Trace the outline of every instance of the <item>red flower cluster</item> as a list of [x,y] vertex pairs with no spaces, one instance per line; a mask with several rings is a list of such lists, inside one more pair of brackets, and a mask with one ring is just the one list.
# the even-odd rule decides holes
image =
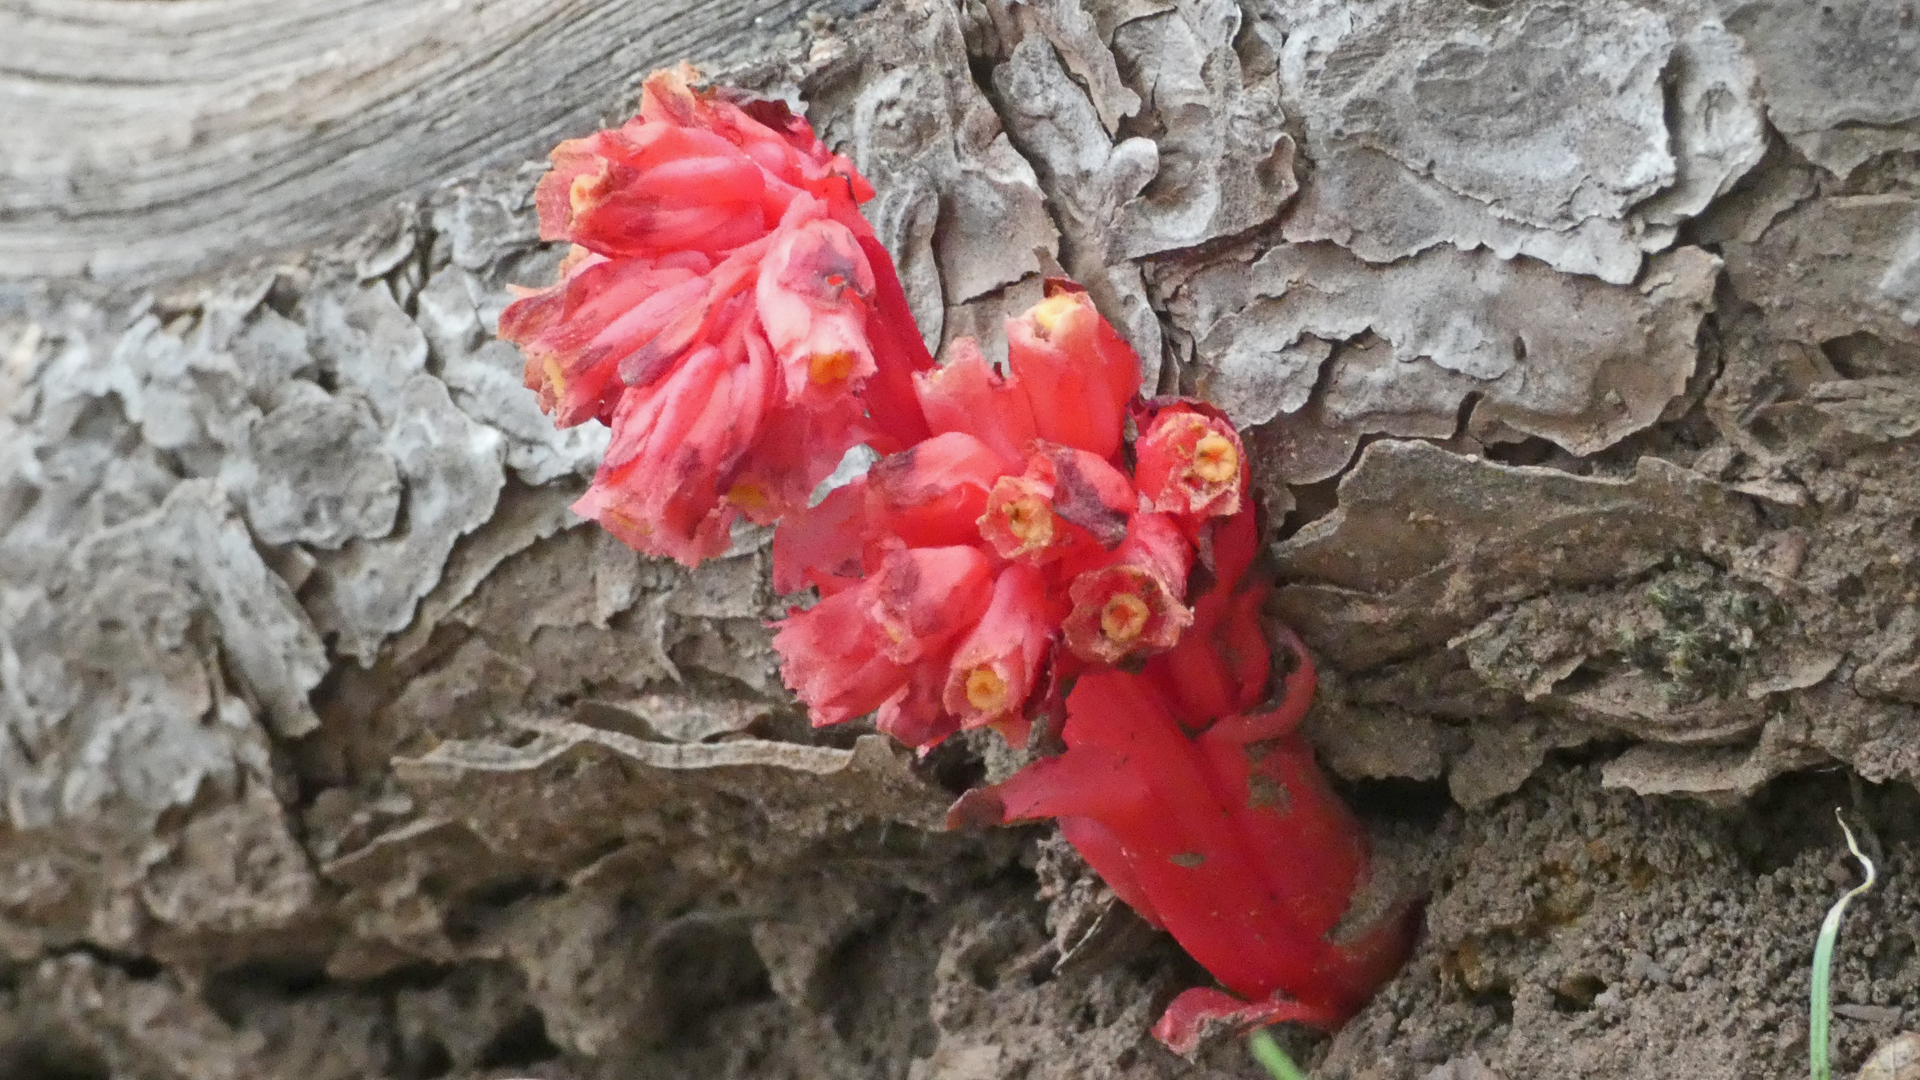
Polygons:
[[[1248,478],[1238,436],[1226,421],[1193,403],[1140,403],[1138,358],[1079,289],[1060,281],[1042,303],[1008,323],[1008,373],[993,372],[971,341],[958,342],[946,366],[919,376],[915,385],[932,437],[877,462],[866,475],[780,525],[774,544],[775,584],[785,592],[816,584],[822,602],[783,621],[774,642],[788,681],[823,725],[877,711],[879,729],[923,751],[961,728],[992,725],[1021,743],[1037,697],[1078,670],[1142,659],[1174,647],[1195,616],[1185,603],[1187,578],[1220,519],[1240,511]],[[1142,434],[1132,447],[1139,463],[1129,476],[1124,435],[1130,417]]]
[[[998,824],[1049,817],[1126,904],[1172,935],[1234,994],[1200,988],[1179,996],[1154,1031],[1169,1047],[1188,1052],[1214,1019],[1249,1025],[1292,1019],[1331,1028],[1345,1021],[1399,963],[1409,938],[1405,906],[1343,928],[1367,874],[1364,833],[1325,783],[1297,726],[1312,696],[1314,669],[1298,639],[1282,631],[1284,669],[1276,696],[1265,701],[1274,661],[1258,612],[1267,588],[1246,582],[1258,542],[1243,446],[1230,421],[1194,401],[1139,401],[1137,360],[1079,290],[1058,282],[1047,300],[1008,325],[1009,374],[994,374],[969,341],[916,383],[933,436],[890,457],[776,531],[773,573],[782,592],[814,583],[824,599],[783,621],[775,638],[786,680],[823,725],[875,712],[878,728],[923,751],[960,729],[991,724],[1019,745],[1034,714],[1064,715],[1064,753],[1035,762],[999,786],[970,793],[954,810],[953,824]],[[1189,608],[1185,600],[1197,562],[1213,583]],[[1127,419],[1139,435],[1126,446]]]
[[[784,106],[689,88],[685,69],[649,78],[639,116],[622,127],[560,145],[537,193],[543,236],[574,243],[558,284],[526,296],[503,313],[500,332],[527,353],[527,383],[562,426],[596,418],[615,429],[607,458],[578,509],[638,549],[692,563],[724,551],[735,518],[776,523],[772,571],[781,592],[817,587],[820,601],[776,624],[784,678],[822,725],[874,713],[880,729],[922,751],[962,729],[989,725],[1022,746],[1036,717],[1050,718],[1065,749],[956,804],[954,824],[993,824],[1050,817],[1124,902],[1170,933],[1231,991],[1194,989],[1176,999],[1153,1033],[1175,1049],[1192,1049],[1206,1021],[1343,1023],[1401,960],[1410,930],[1405,904],[1382,914],[1351,911],[1368,878],[1364,832],[1328,787],[1296,727],[1313,693],[1313,666],[1298,639],[1282,629],[1271,643],[1259,613],[1268,586],[1252,573],[1258,537],[1242,440],[1224,415],[1196,401],[1141,398],[1138,358],[1075,285],[1051,281],[1046,300],[1008,324],[1008,369],[999,373],[963,338],[938,369],[920,342],[890,259],[856,209],[872,189]],[[854,445],[883,454],[865,475],[808,506],[811,494]]]
[[525,296],[502,313],[499,332],[527,355],[526,383],[562,427],[596,419],[613,427],[611,446],[588,494],[574,507],[638,550],[691,564],[724,551],[738,515],[766,524],[799,507],[852,446],[864,442],[911,442],[926,433],[911,396],[911,374],[931,367],[888,256],[856,208],[873,190],[845,158],[831,153],[785,105],[692,90],[686,70],[657,72],[646,81],[639,115],[621,127],[560,144],[535,194],[543,238],[574,243],[557,284]]

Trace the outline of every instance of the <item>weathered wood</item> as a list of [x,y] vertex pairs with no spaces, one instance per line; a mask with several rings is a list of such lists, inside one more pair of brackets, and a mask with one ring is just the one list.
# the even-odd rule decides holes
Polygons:
[[768,46],[812,5],[801,0],[227,0],[0,0],[0,280],[80,275],[124,279],[164,275],[335,236],[396,196],[485,164],[541,155],[558,136],[583,130],[641,74],[686,56],[716,65]]
[[[621,106],[635,76],[681,54],[802,98],[817,129],[875,182],[871,217],[930,342],[994,334],[1059,269],[1077,275],[1172,388],[1208,397],[1245,423],[1282,583],[1269,607],[1307,640],[1323,679],[1305,729],[1330,769],[1367,790],[1379,903],[1411,881],[1432,888],[1421,946],[1407,972],[1311,1063],[1321,1078],[1748,1080],[1801,1066],[1805,937],[1830,898],[1829,780],[1789,774],[1821,764],[1889,784],[1852,793],[1888,848],[1872,929],[1843,940],[1841,1066],[1917,1014],[1920,974],[1900,930],[1920,920],[1920,842],[1899,832],[1920,783],[1920,220],[1920,25],[1911,0],[903,0],[841,25],[796,18],[801,0],[394,0],[0,0],[0,1076],[402,1080],[422,1076],[1164,1080],[1197,1074],[1146,1040],[1146,1024],[1189,974],[1058,843],[926,830],[970,768],[1004,773],[1018,753],[985,740],[914,763],[842,728],[812,734],[780,684],[763,529],[693,572],[644,558],[567,512],[610,437],[599,424],[556,432],[522,387],[522,357],[492,333],[513,286],[549,281],[562,252],[537,241],[527,160]],[[1198,1070],[1223,1077],[1252,1067],[1228,1040]]]

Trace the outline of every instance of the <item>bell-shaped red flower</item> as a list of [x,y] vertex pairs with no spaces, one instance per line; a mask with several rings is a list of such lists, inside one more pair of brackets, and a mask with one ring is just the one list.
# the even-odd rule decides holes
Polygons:
[[1000,572],[988,608],[977,625],[958,648],[950,664],[941,703],[962,729],[1005,721],[1020,714],[1037,686],[1052,637],[1053,623],[1042,574],[1029,566],[1012,565]]
[[1098,313],[1087,294],[1078,287],[1057,280],[1049,283],[1052,293],[1039,304],[1007,324],[1010,372],[1030,400],[1038,438],[1084,450],[1103,458],[1113,459],[1121,444],[1126,410],[1141,386],[1140,361],[1132,349]]
[[1164,402],[1143,425],[1135,447],[1137,462],[1134,476],[1146,508],[1162,513],[1200,518],[1231,515],[1240,511],[1248,481],[1248,469],[1243,443],[1230,421],[1215,410],[1188,401]]
[[[978,623],[994,590],[991,560],[975,548],[952,546],[932,548],[896,548],[886,555],[876,573],[804,611],[796,609],[778,623],[773,647],[781,654],[783,679],[808,706],[815,725],[838,723],[884,707],[917,723],[926,709],[925,690],[914,687],[915,669],[945,671],[958,640]],[[938,711],[939,686],[934,685],[932,709]]]
[[803,215],[798,224],[788,223],[775,237],[756,283],[757,311],[785,373],[785,397],[790,401],[819,404],[845,397],[850,388],[862,383],[877,370],[865,328],[875,288],[873,272],[856,236],[842,224],[822,216]]
[[1173,647],[1194,616],[1184,604],[1185,586],[1193,555],[1191,546],[1170,519],[1156,514],[1135,514],[1129,524],[1125,540],[1104,565],[1083,572],[1073,579],[1068,591],[1072,607],[1062,627],[1066,643],[1076,656],[1089,663],[1108,665]]
[[1037,566],[1060,562],[1066,578],[1098,561],[1106,551],[1118,546],[1126,537],[1129,518],[1138,507],[1138,496],[1130,480],[1107,462],[1086,451],[1035,442],[1022,475],[998,478],[977,521],[980,534],[1002,558]]

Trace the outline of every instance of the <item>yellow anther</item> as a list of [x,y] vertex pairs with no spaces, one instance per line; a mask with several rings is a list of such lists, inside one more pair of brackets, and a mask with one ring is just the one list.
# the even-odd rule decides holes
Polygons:
[[1197,441],[1193,450],[1191,472],[1204,483],[1217,484],[1228,482],[1237,475],[1240,463],[1238,451],[1231,440],[1216,432],[1210,432]]
[[856,357],[851,351],[842,350],[833,352],[815,353],[809,359],[809,376],[814,385],[831,386],[846,381],[854,372]]
[[1046,547],[1052,543],[1055,533],[1054,516],[1049,505],[1037,498],[1030,497],[1008,501],[1004,510],[1008,531],[1028,550],[1038,550]]
[[766,508],[770,502],[768,492],[759,484],[744,481],[733,484],[726,493],[727,500],[733,504],[749,511],[758,511]]
[[981,713],[989,715],[997,715],[1006,711],[1009,705],[1010,689],[1005,679],[989,666],[982,665],[973,669],[966,677],[965,690],[968,703]]
[[1110,640],[1118,644],[1128,644],[1140,637],[1145,630],[1151,615],[1150,606],[1138,595],[1128,592],[1115,593],[1106,603],[1101,614],[1101,628],[1104,635]]
[[569,206],[572,214],[576,216],[584,214],[598,205],[600,191],[603,186],[604,171],[578,174],[569,185]]

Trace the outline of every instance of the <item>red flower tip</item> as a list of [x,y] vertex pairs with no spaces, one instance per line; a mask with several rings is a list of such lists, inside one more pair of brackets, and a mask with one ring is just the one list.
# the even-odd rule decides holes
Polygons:
[[653,386],[626,391],[614,413],[614,438],[587,494],[574,505],[576,514],[598,520],[626,544],[646,553],[670,557],[689,565],[725,552],[737,508],[722,501],[767,415],[772,366],[764,351],[742,348],[736,357],[710,346],[696,351],[679,370]]
[[782,679],[808,706],[812,724],[820,726],[844,722],[873,711],[895,694],[908,678],[905,670],[882,654],[875,639],[877,629],[865,615],[870,598],[857,589],[830,596],[804,612],[796,609],[778,623],[773,645],[782,657]]
[[909,663],[933,655],[944,656],[943,648],[978,621],[990,598],[991,566],[986,556],[972,546],[896,549],[885,557],[881,570],[862,587],[870,587],[869,616],[883,633],[882,652],[898,663]]
[[1242,441],[1230,422],[1181,403],[1161,409],[1136,443],[1137,465],[1135,474],[1145,506],[1157,512],[1200,517],[1226,516],[1239,512],[1248,480],[1248,468]]
[[947,359],[940,367],[915,375],[915,392],[933,433],[961,431],[973,434],[1010,461],[1024,460],[1036,435],[1033,407],[1018,380],[996,373],[982,355],[975,340],[963,336],[947,347]]
[[709,292],[706,260],[698,255],[666,259],[610,261],[576,246],[562,265],[560,282],[546,289],[530,291],[501,313],[499,336],[520,346],[526,355],[525,382],[560,427],[572,426],[590,419],[609,420],[625,384],[618,378],[622,358],[653,348],[666,337],[685,342],[689,311],[696,326]]
[[571,240],[606,256],[646,258],[688,249],[717,253],[749,242],[767,230],[766,212],[780,207],[777,195],[770,200],[765,173],[757,163],[724,139],[705,131],[645,123],[563,142],[552,153],[553,168],[535,189],[543,240]]
[[895,549],[887,554],[878,572],[804,611],[797,610],[778,623],[773,645],[782,658],[783,679],[809,707],[814,725],[836,724],[884,707],[893,726],[906,730],[939,712],[940,682],[925,673],[930,668],[944,669],[955,641],[979,622],[991,593],[991,568],[986,557],[973,548]]
[[1037,437],[1111,459],[1121,446],[1126,408],[1142,384],[1138,356],[1098,313],[1084,291],[1057,291],[1018,318],[1008,320],[1009,368],[1030,399]]
[[1175,599],[1165,581],[1139,567],[1120,565],[1089,572],[1076,579],[1069,591],[1074,606],[1063,627],[1067,644],[1077,656],[1091,663],[1114,664],[1131,657],[1169,648],[1177,642],[1182,629],[1191,621],[1191,613]]
[[761,99],[732,88],[695,89],[698,72],[686,63],[676,68],[653,71],[644,84],[638,116],[621,130],[626,133],[647,122],[712,132],[736,147],[770,176],[833,203],[858,203],[873,198],[873,188],[843,155],[834,154],[820,142],[809,125],[780,101]]
[[1113,563],[1081,573],[1068,588],[1072,607],[1063,625],[1066,644],[1076,656],[1091,663],[1110,664],[1172,648],[1194,615],[1182,602],[1192,552],[1174,526],[1162,515],[1136,514],[1126,540],[1116,552]]

